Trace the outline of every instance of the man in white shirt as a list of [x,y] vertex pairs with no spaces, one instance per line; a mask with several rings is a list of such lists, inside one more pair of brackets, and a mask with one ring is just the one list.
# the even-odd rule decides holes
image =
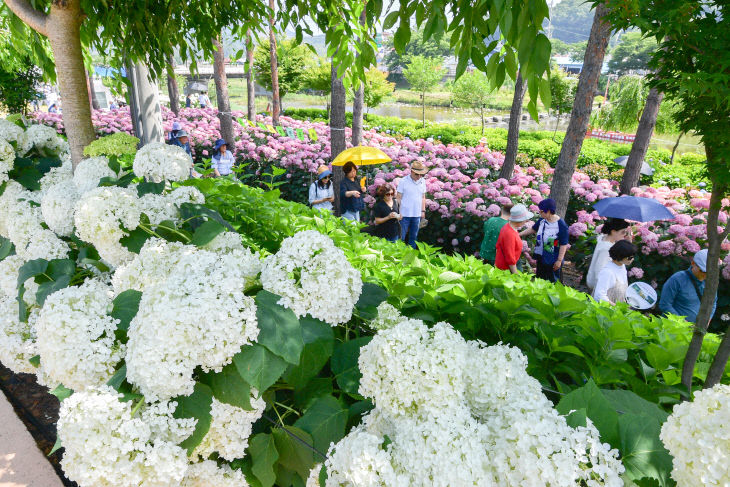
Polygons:
[[210,101],[206,93],[200,93],[198,97],[200,108],[205,108],[209,106],[210,105]]
[[414,248],[416,248],[416,241],[422,217],[425,218],[426,186],[423,176],[428,172],[427,168],[420,162],[416,161],[411,166],[410,171],[410,175],[403,178],[400,182],[397,189],[397,199],[402,217],[401,222],[401,239]]

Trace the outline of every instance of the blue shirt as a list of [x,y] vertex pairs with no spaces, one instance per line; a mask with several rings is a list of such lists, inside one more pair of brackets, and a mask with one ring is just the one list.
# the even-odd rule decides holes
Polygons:
[[218,170],[221,175],[228,175],[232,173],[232,168],[235,163],[235,159],[230,151],[226,151],[225,155],[218,153],[213,156],[211,163],[213,168]]
[[[659,307],[663,312],[685,317],[687,321],[694,323],[696,321],[700,306],[700,299],[697,294],[695,284],[699,290],[701,295],[704,293],[705,285],[705,281],[700,281],[693,275],[691,269],[677,272],[670,277],[663,286],[659,302]],[[717,296],[715,296],[715,302],[712,310],[711,319],[715,312],[717,301]]]
[[[361,187],[357,181],[353,181],[346,177],[340,182],[340,191],[341,207],[342,213],[349,212],[358,212],[364,209],[364,201]],[[361,193],[361,197],[345,196],[347,191],[357,191]]]

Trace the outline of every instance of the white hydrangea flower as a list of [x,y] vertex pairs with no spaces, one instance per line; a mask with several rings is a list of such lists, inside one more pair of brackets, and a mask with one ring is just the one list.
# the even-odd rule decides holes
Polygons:
[[730,385],[718,384],[712,388],[696,392],[692,402],[684,402],[676,405],[672,413],[662,427],[660,438],[673,458],[672,477],[679,487],[688,487],[697,485],[710,486],[730,486]]
[[27,236],[27,240],[19,242],[14,241],[16,248],[16,253],[27,261],[38,259],[52,260],[55,259],[63,259],[67,258],[70,252],[70,248],[67,243],[58,238],[53,231],[46,229],[42,229]]
[[244,457],[253,425],[261,416],[266,406],[265,401],[261,398],[255,399],[257,394],[255,390],[251,397],[251,403],[253,410],[247,410],[221,402],[214,398],[211,409],[212,419],[209,431],[192,454],[197,455],[202,459],[208,458],[210,454],[217,452],[223,458],[229,461]]
[[166,279],[153,286],[145,287],[138,311],[130,326],[126,360],[127,366],[127,379],[138,387],[147,398],[164,399],[191,394],[194,386],[192,375],[195,368],[201,366],[204,371],[220,371],[244,345],[256,340],[259,331],[256,318],[256,307],[253,299],[244,294],[247,277],[257,270],[248,269],[243,262],[229,254],[221,254],[200,250],[193,253],[182,255],[177,263],[165,271]]
[[233,469],[229,466],[224,464],[219,467],[216,462],[210,460],[206,460],[202,462],[190,465],[183,481],[180,487],[248,487],[248,483],[242,471],[237,469]]
[[479,342],[467,342],[448,324],[440,323],[430,329],[416,320],[406,320],[380,332],[361,350],[359,364],[362,375],[360,393],[373,399],[376,407],[363,419],[363,423],[330,449],[327,486],[354,485],[404,485],[420,487],[467,485],[506,487],[554,485],[622,486],[623,467],[615,450],[600,442],[599,433],[589,421],[586,427],[572,429],[541,393],[540,384],[525,373],[526,360],[518,350],[500,345],[490,348]]
[[385,330],[393,327],[407,319],[393,306],[384,301],[377,308],[377,317],[370,322],[370,327],[376,330]]
[[322,463],[317,463],[310,471],[308,478],[306,479],[306,483],[305,487],[321,487],[319,481],[319,477],[322,467]]
[[22,128],[14,123],[9,121],[5,119],[0,119],[0,138],[12,143],[19,144],[21,138],[24,132]]
[[18,320],[18,304],[15,299],[4,295],[0,295],[0,362],[16,373],[28,373],[33,374],[36,370],[29,360],[37,354],[35,324],[37,310],[32,310],[26,323]]
[[[0,296],[5,296],[9,298],[16,299],[18,292],[18,285],[17,285],[19,269],[27,262],[16,254],[7,257],[0,262]],[[24,285],[25,291],[23,296],[25,303],[29,306],[36,304],[36,294],[39,287],[34,278],[30,278],[25,281]]]
[[240,234],[233,232],[223,232],[219,234],[211,241],[202,247],[207,250],[223,252],[228,252],[236,250],[244,250],[244,248]]
[[115,332],[118,322],[107,314],[112,305],[111,288],[96,280],[88,280],[80,286],[64,288],[48,296],[40,312],[36,326],[37,334],[37,346],[45,372],[51,379],[77,391],[105,384],[114,373],[114,368],[124,356],[125,346],[115,341]]
[[171,242],[158,238],[150,238],[145,243],[139,253],[129,262],[117,268],[112,278],[112,284],[117,295],[124,291],[132,289],[143,292],[147,289],[162,283],[166,280],[170,269],[174,267],[184,255],[188,255],[197,252],[196,247],[176,242]]
[[183,148],[159,142],[147,144],[138,151],[134,159],[133,168],[134,174],[139,177],[143,177],[152,182],[158,183],[164,181],[180,181],[188,178],[190,174],[190,170],[192,166],[192,160]]
[[118,395],[111,388],[105,387],[75,393],[62,402],[57,426],[59,438],[65,450],[61,464],[67,477],[83,487],[176,487],[183,481],[188,463],[186,452],[173,441],[158,433],[163,423],[167,423],[166,431],[177,431],[187,428],[191,430],[195,420],[185,419],[174,419],[169,412],[172,406],[158,409],[155,413],[162,413],[165,408],[168,414],[155,414],[153,425],[146,423],[144,413],[132,416],[132,402],[121,402]]
[[31,150],[35,150],[41,154],[47,156],[59,156],[70,151],[69,146],[67,142],[59,136],[55,129],[49,126],[37,124],[32,124],[18,139],[18,153],[22,156],[27,155]]
[[73,181],[78,191],[81,195],[97,187],[101,179],[105,177],[111,177],[116,178],[117,174],[109,167],[107,158],[102,156],[85,159],[81,161],[73,172]]
[[69,236],[73,233],[74,225],[74,211],[76,203],[79,199],[79,195],[75,187],[67,182],[63,182],[50,187],[41,198],[41,211],[43,218],[50,230],[61,236]]
[[140,197],[139,202],[140,200],[141,211],[148,216],[152,225],[157,225],[163,221],[168,220],[175,220],[178,216],[178,209],[172,201],[163,195],[148,193]]
[[132,259],[134,254],[120,244],[120,240],[127,235],[127,230],[134,230],[140,224],[141,207],[136,192],[131,189],[112,186],[95,188],[82,195],[75,207],[74,221],[78,237],[94,245],[102,258],[114,267],[118,266]]
[[63,184],[69,186],[73,186],[73,166],[70,157],[63,157],[61,166],[51,168],[40,180],[40,185],[41,189],[38,193],[41,200],[50,188],[58,184]]
[[[393,415],[416,415],[458,408],[465,394],[464,369],[468,367],[466,345],[462,337],[446,323],[440,323],[430,329],[418,320],[407,320],[392,328],[379,332],[366,347],[360,348],[359,367],[363,376],[360,382],[359,394],[373,399],[379,408]],[[411,371],[420,371],[416,375]]]
[[192,186],[180,186],[166,195],[166,198],[178,207],[184,203],[205,204],[205,195],[196,188]]
[[15,152],[12,146],[4,139],[0,137],[0,184],[8,180],[8,172],[12,170],[14,166],[15,156]]
[[298,317],[308,315],[334,325],[349,321],[362,290],[362,280],[359,272],[351,266],[341,249],[337,248],[330,238],[314,230],[308,230],[285,239],[277,253],[266,258],[262,269],[261,280],[264,289],[280,296],[279,304],[291,309]]

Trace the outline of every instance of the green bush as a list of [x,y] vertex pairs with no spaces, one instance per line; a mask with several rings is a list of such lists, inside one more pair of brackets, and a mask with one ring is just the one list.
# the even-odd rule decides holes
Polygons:
[[111,135],[100,138],[92,142],[84,148],[84,155],[88,157],[105,156],[134,156],[137,151],[137,147],[139,143],[139,139],[124,132],[118,132]]

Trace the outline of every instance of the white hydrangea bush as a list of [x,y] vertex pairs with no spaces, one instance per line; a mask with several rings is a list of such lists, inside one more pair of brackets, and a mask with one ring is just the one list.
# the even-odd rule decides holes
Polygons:
[[351,319],[353,310],[362,292],[362,281],[360,273],[352,267],[342,250],[336,247],[330,238],[314,230],[307,230],[284,239],[278,252],[266,258],[262,269],[261,280],[264,289],[280,296],[279,304],[290,309],[299,317],[308,315],[334,325],[347,322]]
[[12,122],[2,118],[0,121],[0,138],[10,143],[16,144],[16,148],[19,145],[21,137],[24,132],[23,128]]
[[68,236],[72,235],[74,228],[74,216],[75,206],[79,198],[79,194],[74,186],[66,183],[59,183],[52,186],[46,191],[41,200],[41,213],[44,221],[53,232],[60,236]]
[[15,298],[0,294],[0,362],[15,373],[23,373],[34,374],[36,370],[29,360],[37,354],[35,322],[37,315],[36,309],[31,312],[27,322],[20,321],[18,314],[18,304]]
[[1,184],[8,180],[8,173],[13,169],[16,156],[15,151],[11,144],[4,139],[0,137],[0,184]]
[[678,487],[687,487],[699,485],[717,487],[730,485],[730,385],[718,384],[712,388],[695,392],[694,401],[677,404],[672,413],[662,427],[660,438],[673,458],[672,478],[677,482]]
[[519,350],[504,346],[487,347],[478,342],[466,342],[449,324],[439,323],[430,329],[418,320],[405,320],[381,331],[360,351],[359,366],[362,376],[359,393],[372,399],[376,406],[356,429],[331,447],[325,464],[328,474],[326,486],[401,485],[431,487],[458,485],[502,486],[559,485],[622,486],[621,474],[625,471],[616,451],[601,443],[598,432],[589,420],[586,427],[572,428],[541,393],[540,383],[525,373],[526,360]]
[[266,405],[263,399],[254,397],[258,394],[254,390],[250,399],[253,410],[247,410],[213,399],[211,410],[212,418],[210,428],[200,445],[195,449],[193,455],[197,455],[202,459],[208,458],[212,453],[217,453],[223,458],[229,461],[244,457],[253,425],[262,415]]
[[193,464],[188,467],[186,475],[180,487],[248,487],[248,483],[245,476],[241,470],[233,469],[229,466],[225,464],[219,467],[216,462],[210,460],[206,460],[199,463]]
[[193,370],[199,366],[205,371],[220,371],[244,345],[254,342],[259,333],[254,299],[245,295],[247,278],[259,272],[257,267],[251,268],[246,260],[226,254],[191,249],[190,253],[180,255],[177,264],[165,270],[165,279],[152,286],[145,287],[137,314],[130,324],[127,357],[127,379],[149,399],[167,399],[180,395],[191,395],[194,387]]
[[32,124],[18,137],[18,146],[17,150],[20,156],[27,156],[32,150],[43,156],[59,156],[66,154],[70,151],[69,145],[63,138],[59,137],[55,129],[49,126],[38,124]]
[[165,181],[179,181],[187,179],[190,175],[190,171],[192,166],[192,160],[182,147],[162,143],[150,143],[141,148],[136,154],[133,165],[133,171],[136,176],[142,177],[151,182],[159,183]]
[[79,194],[83,194],[97,187],[101,179],[107,177],[116,178],[117,174],[109,166],[109,160],[103,156],[99,156],[85,159],[81,161],[73,172],[73,181]]
[[64,288],[50,295],[41,308],[36,325],[37,347],[43,367],[46,373],[52,380],[76,391],[104,385],[114,373],[114,369],[124,356],[125,346],[115,341],[115,331],[119,322],[107,314],[112,305],[112,292],[111,287],[93,278],[78,286]]
[[195,419],[173,419],[174,404],[164,404],[148,407],[147,411],[133,413],[133,402],[121,402],[121,396],[107,386],[75,393],[62,402],[57,426],[59,438],[65,450],[61,464],[67,477],[82,486],[107,487],[134,487],[139,486],[176,487],[183,481],[188,463],[186,452],[178,444],[193,432]]

